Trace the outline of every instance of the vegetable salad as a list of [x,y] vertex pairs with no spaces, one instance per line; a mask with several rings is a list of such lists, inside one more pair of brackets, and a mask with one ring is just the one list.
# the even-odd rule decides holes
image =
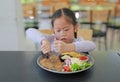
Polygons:
[[68,72],[73,72],[86,69],[87,68],[92,66],[92,63],[88,62],[89,58],[89,57],[84,55],[78,54],[76,56],[76,52],[74,57],[72,53],[72,57],[71,55],[67,53],[68,54],[65,54],[60,58],[64,60],[64,62],[63,71]]

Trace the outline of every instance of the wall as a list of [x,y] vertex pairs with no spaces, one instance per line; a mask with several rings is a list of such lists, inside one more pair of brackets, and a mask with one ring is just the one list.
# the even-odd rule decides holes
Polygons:
[[25,50],[25,39],[24,32],[23,21],[21,9],[20,0],[1,0],[0,3],[0,51],[18,51]]

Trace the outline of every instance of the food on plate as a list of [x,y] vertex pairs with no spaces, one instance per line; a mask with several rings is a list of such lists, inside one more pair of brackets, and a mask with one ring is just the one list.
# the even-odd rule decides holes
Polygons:
[[88,61],[89,58],[87,56],[83,55],[79,57],[79,59],[84,61]]
[[61,54],[62,55],[69,55],[73,57],[79,57],[80,55],[84,55],[79,53],[73,52],[66,52]]
[[62,63],[63,62],[65,62],[63,61],[72,57],[73,56],[67,55],[60,55],[59,57]]
[[[65,62],[65,66],[69,66],[67,68],[71,69],[69,71],[75,72],[75,71],[82,70],[83,70],[88,67],[92,65],[92,64],[86,61],[81,60],[78,58],[69,58],[71,59],[66,59]],[[64,71],[68,72],[68,71],[68,70],[64,69]]]
[[71,71],[70,67],[66,65],[67,66],[63,66],[64,71],[68,72],[72,72]]
[[40,60],[40,64],[45,67],[49,69],[54,69],[52,63],[50,63],[50,60],[46,58],[42,58],[44,59]]
[[45,67],[49,69],[56,70],[57,71],[61,71],[62,69],[62,65],[63,67],[62,63],[63,64],[60,60],[58,56],[54,55],[50,55],[49,58],[44,58],[40,60],[40,64]]
[[62,53],[60,56],[54,55],[50,55],[49,58],[43,58],[40,60],[40,64],[46,68],[50,69],[51,70],[65,72],[75,72],[81,70],[83,70],[87,68],[92,66],[92,64],[93,63],[89,62],[89,57],[83,54],[78,53],[74,52],[64,52],[66,53]]

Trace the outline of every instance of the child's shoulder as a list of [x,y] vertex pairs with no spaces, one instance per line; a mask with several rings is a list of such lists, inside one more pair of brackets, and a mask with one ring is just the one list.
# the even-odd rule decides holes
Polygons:
[[75,41],[83,41],[85,39],[82,37],[78,37],[73,40]]

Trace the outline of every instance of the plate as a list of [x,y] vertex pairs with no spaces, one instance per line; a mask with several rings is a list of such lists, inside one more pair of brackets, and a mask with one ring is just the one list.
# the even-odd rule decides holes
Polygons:
[[88,55],[87,55],[89,59],[88,62],[92,64],[92,65],[82,70],[79,70],[74,72],[70,72],[58,71],[46,68],[47,67],[42,66],[39,62],[42,58],[43,60],[43,55],[40,55],[37,59],[37,63],[39,67],[47,71],[60,74],[70,74],[77,73],[90,69],[94,64],[94,58],[92,56]]

